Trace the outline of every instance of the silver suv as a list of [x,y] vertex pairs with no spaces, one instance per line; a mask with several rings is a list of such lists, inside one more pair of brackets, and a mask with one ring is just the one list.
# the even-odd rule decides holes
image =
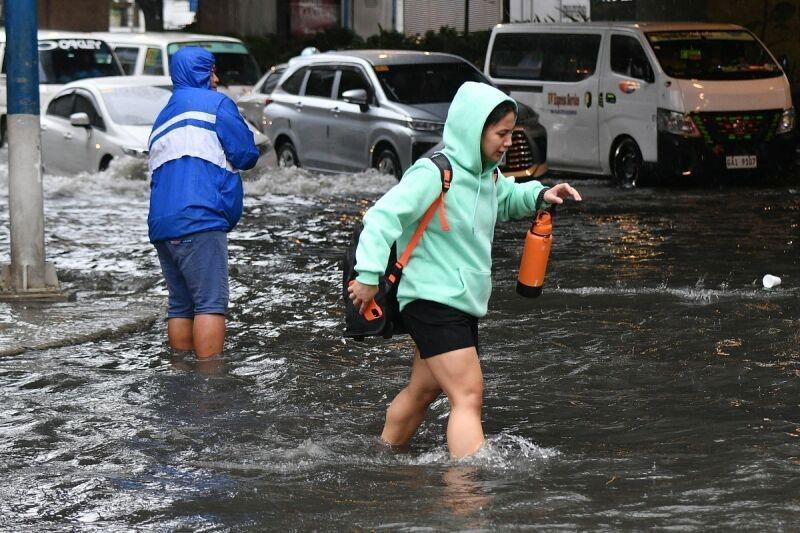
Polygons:
[[[490,83],[481,72],[460,57],[439,53],[385,50],[356,50],[332,52],[293,58],[263,110],[265,132],[274,144],[279,166],[299,166],[322,171],[349,172],[375,168],[398,177],[415,161],[440,143],[447,111],[459,87],[466,81]],[[532,177],[543,174],[546,134],[531,109],[527,125],[520,124],[507,160],[515,162],[516,168],[503,170],[507,174]]]

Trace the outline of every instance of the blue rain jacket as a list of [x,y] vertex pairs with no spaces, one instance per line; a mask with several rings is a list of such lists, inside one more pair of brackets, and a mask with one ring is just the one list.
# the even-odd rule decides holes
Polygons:
[[226,96],[210,89],[211,73],[215,57],[206,50],[196,47],[186,47],[172,56],[170,68],[173,85],[173,95],[154,123],[149,142],[149,166],[151,174],[150,208],[148,217],[149,237],[151,242],[180,237],[193,233],[216,230],[229,231],[236,225],[242,213],[243,191],[241,179],[236,171],[253,168],[259,156],[252,133],[248,128],[232,100]]

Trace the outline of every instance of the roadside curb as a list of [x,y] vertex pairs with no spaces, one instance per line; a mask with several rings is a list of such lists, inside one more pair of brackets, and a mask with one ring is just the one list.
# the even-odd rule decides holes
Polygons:
[[21,344],[7,348],[0,349],[0,357],[20,355],[29,351],[38,351],[66,347],[101,340],[123,337],[149,328],[165,313],[160,309],[118,325],[104,328],[95,331],[34,344]]

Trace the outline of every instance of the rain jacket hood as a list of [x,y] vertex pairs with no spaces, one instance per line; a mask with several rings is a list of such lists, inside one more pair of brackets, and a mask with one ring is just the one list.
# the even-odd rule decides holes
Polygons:
[[[536,181],[520,184],[500,176],[495,183],[492,174],[498,163],[483,164],[480,149],[484,123],[491,112],[498,104],[509,99],[504,93],[486,84],[467,82],[460,88],[449,110],[444,132],[444,150],[453,170],[451,187],[444,197],[447,224],[442,224],[437,216],[432,220],[414,251],[399,283],[397,296],[401,309],[416,299],[431,300],[479,317],[486,314],[491,290],[491,251],[496,221],[531,216],[535,213],[539,196],[544,187]],[[356,255],[357,281],[374,286],[386,270],[391,245],[396,242],[399,255],[405,249],[426,210],[442,192],[439,170],[430,159],[420,159],[406,171],[401,181],[381,198],[365,215]]]
[[242,213],[243,193],[241,179],[236,170],[253,168],[259,156],[253,136],[232,100],[226,96],[209,88],[214,57],[208,50],[188,46],[178,51],[172,58],[171,69],[174,90],[170,99],[155,121],[148,143],[151,178],[150,210],[148,216],[149,237],[152,242],[179,237],[206,231],[230,231],[237,223]]
[[212,69],[215,63],[215,59],[212,53],[202,48],[196,47],[184,47],[177,51],[172,57],[170,61],[170,75],[175,89],[191,88],[210,89]]
[[481,153],[481,142],[483,130],[486,120],[495,107],[505,101],[511,102],[516,108],[516,103],[504,93],[494,87],[484,83],[465,82],[457,92],[448,112],[444,128],[443,140],[444,146],[443,152],[451,162],[477,177],[487,172],[492,172],[499,163],[493,162],[484,165]]

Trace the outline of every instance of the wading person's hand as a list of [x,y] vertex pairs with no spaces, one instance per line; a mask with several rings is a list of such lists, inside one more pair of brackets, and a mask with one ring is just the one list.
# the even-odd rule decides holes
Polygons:
[[349,298],[358,309],[360,314],[363,314],[367,306],[372,300],[378,292],[378,285],[365,285],[355,280],[348,288]]
[[582,199],[577,190],[572,187],[567,183],[560,183],[546,191],[543,197],[544,201],[550,204],[562,204],[565,199],[570,198],[576,201],[581,201]]

